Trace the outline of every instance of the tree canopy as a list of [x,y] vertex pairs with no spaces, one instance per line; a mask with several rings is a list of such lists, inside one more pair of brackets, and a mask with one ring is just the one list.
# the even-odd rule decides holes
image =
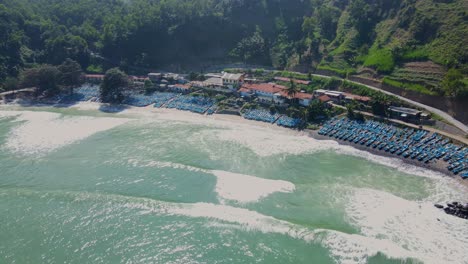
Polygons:
[[110,103],[121,103],[124,97],[123,95],[123,91],[129,84],[129,79],[127,75],[123,72],[117,68],[112,68],[107,71],[105,75],[104,79],[100,87],[100,97],[103,102]]
[[334,0],[268,0],[258,1],[242,0],[230,1],[208,0],[167,0],[163,1],[131,0],[4,0],[0,7],[0,84],[9,76],[16,77],[21,70],[40,64],[58,65],[68,58],[77,61],[83,69],[93,72],[101,72],[116,66],[132,74],[146,73],[149,69],[161,68],[191,71],[202,71],[207,65],[240,62],[304,71],[329,70],[342,75],[356,71],[362,66],[372,68],[382,74],[390,74],[410,57],[403,51],[425,51],[418,58],[427,58],[447,68],[457,68],[463,76],[467,77],[468,46],[464,44],[468,34],[464,1],[398,0],[393,1],[357,0],[342,1]]

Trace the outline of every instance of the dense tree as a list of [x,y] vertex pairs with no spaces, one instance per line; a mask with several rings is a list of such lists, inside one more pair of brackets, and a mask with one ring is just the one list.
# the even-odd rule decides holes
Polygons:
[[17,79],[13,77],[7,77],[5,80],[3,87],[3,89],[7,91],[12,90],[14,90],[18,88],[19,83]]
[[347,116],[350,120],[351,119],[359,121],[364,121],[364,117],[363,114],[358,111],[358,105],[354,102],[353,102],[346,105],[347,111]]
[[150,94],[154,92],[155,90],[156,92],[155,86],[152,81],[148,79],[148,80],[145,81],[144,84],[145,93],[148,94]]
[[81,67],[79,63],[70,59],[66,59],[58,68],[61,74],[60,83],[65,86],[69,88],[70,93],[73,93],[73,88],[83,83],[83,72]]
[[117,68],[112,68],[107,71],[105,75],[104,79],[100,87],[100,97],[103,102],[112,103],[118,103],[122,102],[123,98],[123,89],[129,86],[129,79],[127,75],[123,72]]
[[261,28],[257,26],[256,30],[252,36],[243,39],[237,44],[236,48],[231,51],[231,55],[242,60],[245,63],[260,62],[267,63],[269,59],[268,56],[267,44],[262,36]]
[[387,114],[387,109],[389,105],[389,103],[386,96],[378,94],[377,96],[374,96],[370,102],[370,104],[372,111],[373,114],[381,116],[386,116]]
[[315,100],[311,102],[311,103],[308,107],[308,121],[314,121],[320,119],[318,118],[323,118],[327,116],[326,108],[324,104],[319,100]]
[[[156,68],[185,69],[199,71],[214,63],[244,62],[250,64],[263,64],[281,69],[296,69],[302,71],[312,71],[317,68],[331,70],[343,75],[353,71],[362,65],[379,69],[381,73],[388,74],[404,55],[397,51],[415,50],[423,46],[426,51],[424,57],[451,68],[465,69],[468,58],[468,46],[464,45],[466,37],[466,16],[460,11],[464,6],[463,0],[446,1],[442,3],[418,0],[339,0],[265,0],[261,1],[171,0],[161,1],[133,0],[129,1],[121,0],[15,0],[2,2],[0,8],[0,84],[9,76],[15,77],[22,68],[42,64],[60,65],[67,58],[73,59],[89,72],[100,73],[114,66],[133,74],[140,74]],[[390,66],[382,70],[383,61],[390,62]]]
[[458,96],[463,97],[468,96],[468,89],[467,85],[463,82],[463,76],[459,70],[455,69],[450,69],[445,76],[442,82],[442,86],[448,96]]
[[19,13],[7,9],[4,5],[0,4],[0,84],[8,76],[15,76],[23,65],[23,61],[21,53],[21,47],[24,41],[24,35],[20,28],[24,21]]
[[31,68],[26,70],[22,72],[21,77],[21,83],[20,81],[22,87],[37,87],[37,93],[41,95],[52,95],[59,92],[60,75],[61,75],[60,71],[55,66],[49,65],[42,65],[35,68]]

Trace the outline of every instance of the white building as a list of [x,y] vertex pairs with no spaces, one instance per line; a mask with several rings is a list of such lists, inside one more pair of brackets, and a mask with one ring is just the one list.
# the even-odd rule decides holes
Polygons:
[[223,72],[223,74],[221,78],[222,80],[223,85],[228,87],[229,89],[233,89],[238,87],[242,82],[244,77],[244,74],[235,74]]

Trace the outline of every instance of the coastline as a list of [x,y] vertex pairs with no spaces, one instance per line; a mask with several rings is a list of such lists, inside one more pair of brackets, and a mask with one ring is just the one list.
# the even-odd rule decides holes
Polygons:
[[[45,107],[49,108],[54,107],[66,109],[91,110],[101,111],[105,113],[123,116],[142,115],[148,115],[153,118],[156,115],[163,120],[171,120],[185,122],[191,122],[195,118],[223,127],[233,123],[237,126],[247,126],[251,128],[262,129],[268,129],[272,131],[280,131],[288,135],[309,137],[319,141],[333,141],[340,145],[352,147],[357,150],[366,152],[376,156],[399,160],[406,164],[437,172],[447,177],[454,179],[466,187],[468,187],[468,181],[451,174],[446,168],[444,162],[439,160],[426,164],[416,160],[408,159],[377,149],[367,147],[362,145],[325,136],[319,135],[317,130],[297,130],[279,126],[274,124],[245,119],[239,115],[224,114],[202,115],[195,113],[175,109],[161,108],[156,108],[151,105],[144,107],[139,107],[124,105],[109,105],[96,102],[80,102],[70,105],[57,105],[44,103],[28,102],[23,102],[20,103],[16,102],[5,104],[0,104],[0,110],[2,110],[1,106],[16,107],[24,109],[29,107],[38,108]],[[106,111],[102,111],[103,107]]]
[[329,137],[318,134],[318,131],[308,130],[309,136],[317,140],[332,140],[336,142],[341,145],[349,146],[359,150],[367,152],[374,155],[379,156],[396,159],[398,159],[407,164],[430,170],[438,172],[442,174],[447,177],[453,178],[461,184],[468,187],[468,181],[461,178],[456,175],[452,175],[448,169],[446,168],[446,164],[440,160],[436,160],[436,162],[427,163],[422,163],[415,159],[405,158],[404,157],[392,154],[386,151],[372,148],[351,142]]

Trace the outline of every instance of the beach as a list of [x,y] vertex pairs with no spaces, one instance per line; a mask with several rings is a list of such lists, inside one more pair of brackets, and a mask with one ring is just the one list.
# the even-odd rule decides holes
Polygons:
[[[121,116],[143,116],[152,117],[165,120],[174,120],[186,122],[195,122],[193,121],[221,126],[232,127],[233,125],[238,126],[254,127],[258,129],[266,129],[270,131],[280,131],[286,134],[302,137],[307,136],[317,140],[330,141],[336,142],[340,145],[349,146],[357,150],[364,151],[374,155],[395,159],[397,159],[409,165],[415,166],[435,171],[450,177],[456,178],[462,184],[468,185],[468,181],[462,179],[454,175],[446,168],[447,164],[441,160],[436,160],[435,162],[425,163],[421,162],[416,159],[405,158],[385,151],[363,145],[318,134],[318,130],[309,130],[311,129],[300,130],[287,128],[273,124],[249,120],[237,115],[225,114],[203,115],[175,109],[163,108],[156,108],[151,105],[146,107],[138,107],[123,105],[111,105],[94,102],[81,102],[68,106],[58,106],[62,107],[82,110],[87,111],[91,110],[98,111],[102,111],[107,114],[113,114]],[[40,104],[33,102],[23,102],[20,104],[15,103],[4,105],[3,106],[42,108],[40,107],[50,107],[50,104]]]

